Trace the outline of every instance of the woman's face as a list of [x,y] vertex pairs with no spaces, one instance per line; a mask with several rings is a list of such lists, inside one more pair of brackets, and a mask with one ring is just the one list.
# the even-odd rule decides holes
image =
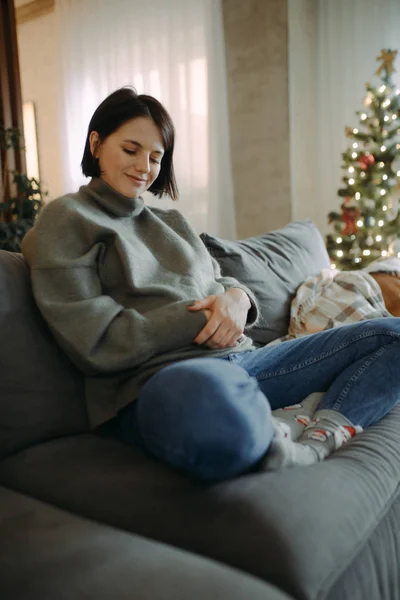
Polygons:
[[157,177],[160,171],[162,157],[164,153],[163,141],[159,129],[151,118],[139,117],[128,121],[101,142],[97,132],[91,132],[89,140],[92,154],[99,159],[101,178],[116,191],[127,197],[136,198],[150,187]]

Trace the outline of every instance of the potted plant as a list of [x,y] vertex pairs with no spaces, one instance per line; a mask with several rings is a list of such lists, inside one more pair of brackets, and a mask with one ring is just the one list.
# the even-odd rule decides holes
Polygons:
[[[43,203],[43,198],[48,193],[42,191],[39,181],[17,171],[8,170],[7,159],[7,151],[12,148],[16,151],[24,150],[21,132],[16,128],[10,128],[6,129],[0,125],[0,147],[3,151],[2,156],[4,157],[2,166],[3,180],[2,190],[5,195],[0,201],[0,249],[15,252],[20,252],[22,238],[33,225]],[[7,179],[11,178],[11,185],[7,186]]]

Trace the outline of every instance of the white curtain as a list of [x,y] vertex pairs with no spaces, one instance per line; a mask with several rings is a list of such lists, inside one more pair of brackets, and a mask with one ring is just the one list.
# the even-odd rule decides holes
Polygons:
[[60,30],[63,64],[64,119],[63,123],[65,191],[75,190],[86,181],[79,168],[89,120],[96,107],[110,93],[123,85],[133,85],[138,92],[153,95],[163,103],[171,115],[177,131],[175,167],[180,196],[179,203],[173,203],[166,197],[158,201],[153,195],[146,193],[146,200],[149,204],[164,207],[176,207],[187,217],[198,232],[204,231],[229,238],[235,238],[235,224],[230,157],[222,8],[219,0],[106,0],[56,0],[56,11]]
[[318,178],[317,182],[319,217],[323,230],[328,231],[327,216],[330,210],[338,210],[340,202],[336,193],[341,184],[341,154],[348,146],[349,141],[344,132],[345,126],[356,127],[360,124],[355,111],[363,109],[363,101],[366,95],[365,82],[377,83],[380,79],[374,74],[380,64],[375,60],[383,47],[399,51],[395,65],[397,72],[394,77],[395,84],[400,88],[400,0],[319,0],[318,10],[317,63],[317,132]]

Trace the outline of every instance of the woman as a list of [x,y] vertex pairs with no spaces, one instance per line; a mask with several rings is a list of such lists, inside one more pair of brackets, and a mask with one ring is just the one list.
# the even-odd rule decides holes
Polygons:
[[[173,168],[174,128],[168,113],[157,100],[122,87],[99,105],[90,122],[82,163],[83,174],[91,178],[89,184],[48,204],[23,242],[23,253],[30,266],[33,289],[37,304],[61,347],[86,375],[88,415],[93,429],[110,422],[116,435],[125,442],[142,446],[160,459],[203,480],[216,480],[236,476],[262,463],[268,468],[309,464],[322,460],[359,430],[379,420],[395,405],[400,393],[396,367],[400,336],[399,320],[390,318],[368,321],[270,347],[255,349],[245,333],[257,320],[257,302],[251,292],[233,278],[222,277],[217,263],[211,259],[200,239],[177,210],[148,209],[140,195],[147,190],[160,197],[165,192],[176,200],[177,192]],[[271,416],[271,409],[294,404],[316,391],[326,392],[315,420],[295,444]]]

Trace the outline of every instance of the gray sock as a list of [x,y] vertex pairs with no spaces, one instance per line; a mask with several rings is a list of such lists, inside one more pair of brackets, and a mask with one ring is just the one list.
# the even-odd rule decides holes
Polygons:
[[291,432],[291,439],[297,441],[303,433],[306,427],[311,424],[318,407],[324,396],[324,392],[314,392],[302,400],[297,404],[278,409],[272,410],[272,416],[277,418],[280,421],[284,421],[289,425]]
[[319,460],[323,460],[347,442],[363,429],[359,426],[355,426],[343,415],[337,411],[329,409],[323,409],[316,412],[310,425],[306,427],[303,433],[299,439],[298,443],[311,448],[318,454]]
[[303,466],[313,464],[319,461],[318,453],[311,446],[294,442],[291,438],[291,430],[288,424],[272,416],[272,422],[274,430],[274,434],[269,448],[260,465],[260,470],[277,470],[284,467]]
[[316,412],[310,425],[306,428],[297,442],[291,440],[291,428],[287,423],[272,416],[272,422],[274,429],[274,435],[270,446],[260,465],[261,470],[277,470],[285,467],[306,466],[322,461],[362,430],[360,426],[354,427],[348,419],[336,411],[324,409]]

